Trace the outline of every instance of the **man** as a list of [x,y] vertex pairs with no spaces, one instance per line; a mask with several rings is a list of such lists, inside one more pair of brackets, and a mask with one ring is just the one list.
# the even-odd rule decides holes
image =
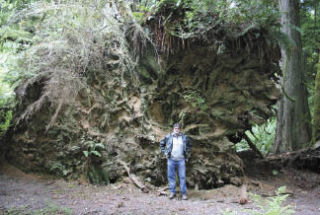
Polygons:
[[160,146],[161,150],[167,158],[167,170],[170,193],[169,199],[173,199],[176,195],[176,183],[175,178],[176,174],[175,169],[178,168],[178,173],[180,184],[180,191],[182,195],[182,200],[187,200],[186,183],[186,167],[185,162],[188,157],[190,153],[191,147],[191,143],[188,137],[184,134],[180,132],[180,126],[177,122],[173,127],[173,132],[169,134],[163,139],[160,142]]

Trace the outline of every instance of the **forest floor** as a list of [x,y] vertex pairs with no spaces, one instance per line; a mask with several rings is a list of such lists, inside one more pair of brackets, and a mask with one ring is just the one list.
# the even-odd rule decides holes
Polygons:
[[[137,215],[150,214],[154,215],[159,214],[168,214],[177,215],[188,214],[192,215],[203,214],[250,214],[247,210],[258,210],[258,204],[250,198],[249,203],[242,205],[238,204],[240,190],[237,186],[228,185],[221,188],[209,190],[195,190],[189,189],[188,194],[190,200],[181,200],[179,197],[170,201],[166,195],[159,196],[157,191],[146,193],[142,192],[127,180],[120,183],[113,184],[106,186],[98,186],[71,181],[68,182],[60,179],[55,179],[45,176],[24,173],[9,164],[1,164],[0,173],[0,215],[5,214],[43,214],[74,214],[79,215],[90,214],[128,214]],[[285,204],[290,204],[298,215],[311,215],[320,214],[320,175],[304,171],[299,171],[292,169],[280,170],[276,176],[270,172],[262,171],[258,177],[248,176],[248,190],[265,198],[269,196],[274,196],[274,191],[281,186],[286,185],[289,196]],[[235,212],[231,213],[227,213],[228,210]]]

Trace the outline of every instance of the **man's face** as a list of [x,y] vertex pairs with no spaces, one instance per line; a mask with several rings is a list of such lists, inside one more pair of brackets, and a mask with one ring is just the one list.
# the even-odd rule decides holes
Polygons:
[[180,132],[180,128],[178,127],[174,127],[173,130],[174,135],[175,134],[179,134]]

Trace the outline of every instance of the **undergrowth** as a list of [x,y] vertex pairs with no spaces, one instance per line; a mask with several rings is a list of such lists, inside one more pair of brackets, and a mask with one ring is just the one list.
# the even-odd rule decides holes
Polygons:
[[[286,190],[286,186],[283,186],[278,188],[275,194],[275,196],[266,198],[263,198],[259,195],[250,193],[251,198],[254,200],[255,206],[259,209],[248,209],[242,210],[246,213],[244,214],[253,215],[288,215],[296,213],[293,209],[292,205],[284,205],[284,203],[288,197],[289,196],[288,194],[284,194]],[[234,215],[241,214],[235,211],[233,211],[229,209],[226,209],[223,213],[223,215]],[[243,214],[242,212],[240,213]]]

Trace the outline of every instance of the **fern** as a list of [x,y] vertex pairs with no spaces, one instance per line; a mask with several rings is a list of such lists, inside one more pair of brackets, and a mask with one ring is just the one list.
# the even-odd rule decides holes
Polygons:
[[[242,210],[241,214],[246,213],[244,214],[259,215],[289,215],[295,213],[292,206],[290,205],[283,206],[285,205],[283,205],[288,196],[288,194],[284,194],[287,187],[283,186],[277,189],[276,194],[274,197],[270,197],[265,199],[260,196],[256,194],[250,194],[252,199],[256,202],[255,203],[258,208],[258,210],[254,209],[250,209]],[[233,211],[228,208],[224,212],[223,210],[223,215],[237,215],[238,213],[237,211]]]
[[[274,118],[270,118],[265,124],[261,125],[257,125],[253,126],[252,130],[252,134],[250,131],[246,131],[246,134],[250,139],[263,154],[267,154],[270,152],[275,136],[276,123],[276,119]],[[236,150],[239,151],[248,150],[249,148],[247,142],[243,139],[241,142],[236,145]]]
[[99,157],[101,157],[101,151],[105,149],[105,145],[99,142],[98,143],[93,140],[86,140],[86,139],[83,135],[82,140],[82,142],[80,144],[87,150],[84,150],[82,151],[85,157],[89,159],[92,155]]
[[268,199],[262,199],[260,195],[254,194],[251,195],[254,200],[257,204],[257,205],[260,210],[258,211],[248,211],[248,213],[258,215],[289,215],[295,213],[291,205],[289,205],[283,206],[284,201],[288,198],[288,194],[282,194],[285,193],[286,188],[287,187],[283,186],[281,188],[280,186],[276,192],[276,196],[267,198]]

